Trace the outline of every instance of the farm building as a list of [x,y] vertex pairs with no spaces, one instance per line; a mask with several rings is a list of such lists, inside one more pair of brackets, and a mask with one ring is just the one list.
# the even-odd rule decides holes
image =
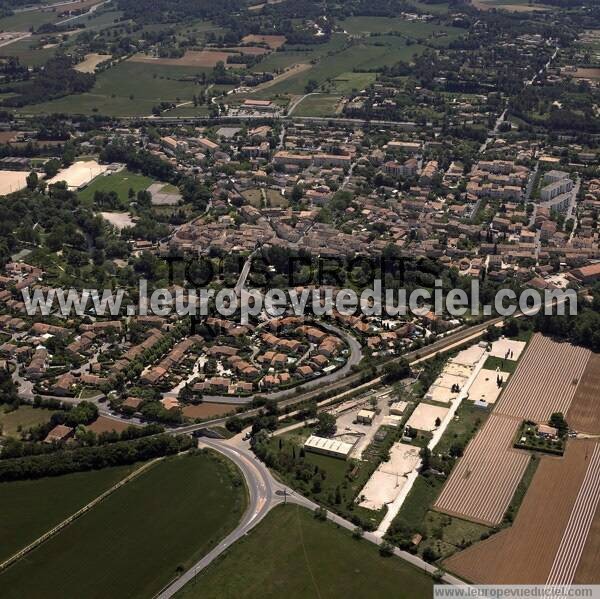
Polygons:
[[370,425],[373,421],[375,417],[375,412],[368,410],[362,409],[357,414],[357,421],[358,423]]
[[346,459],[355,445],[334,439],[329,439],[312,435],[304,442],[304,447],[306,450],[321,454],[339,458]]

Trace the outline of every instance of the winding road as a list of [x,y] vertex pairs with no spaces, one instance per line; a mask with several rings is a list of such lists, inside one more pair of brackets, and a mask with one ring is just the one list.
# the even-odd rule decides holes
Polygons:
[[[199,446],[215,450],[234,462],[244,476],[249,497],[248,506],[244,515],[238,526],[210,552],[170,584],[157,595],[157,599],[168,599],[173,596],[234,543],[247,534],[276,506],[286,502],[295,504],[310,510],[315,510],[318,505],[276,480],[265,465],[252,454],[246,442],[242,441],[241,434],[229,440],[201,439]],[[414,555],[395,548],[394,555],[409,562],[416,567],[432,575],[437,568]],[[357,526],[333,513],[327,512],[327,519],[352,532]],[[465,585],[463,581],[447,573],[441,578],[444,583],[455,585]],[[365,532],[362,538],[377,545],[384,541],[372,532]]]

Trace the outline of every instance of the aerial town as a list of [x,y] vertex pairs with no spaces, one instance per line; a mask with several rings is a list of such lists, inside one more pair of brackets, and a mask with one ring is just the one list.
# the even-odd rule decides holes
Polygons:
[[[575,0],[222,0],[155,0],[0,0],[0,531],[0,596],[10,598],[234,598],[430,598],[441,592],[510,584],[584,591],[600,584],[600,4]],[[358,310],[345,309],[351,296],[360,297]]]

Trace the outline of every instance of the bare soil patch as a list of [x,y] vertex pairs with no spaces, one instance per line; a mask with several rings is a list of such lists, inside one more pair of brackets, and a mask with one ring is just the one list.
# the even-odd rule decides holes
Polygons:
[[213,403],[207,403],[209,402],[196,405],[189,405],[184,407],[182,411],[184,416],[194,419],[197,418],[216,418],[230,414],[233,410],[231,406],[225,404]]
[[132,423],[128,423],[111,419],[104,416],[99,416],[96,421],[91,424],[87,426],[87,429],[92,431],[97,434],[114,431],[117,432],[121,432],[126,429],[130,426],[136,426]]
[[276,49],[284,45],[286,41],[286,36],[270,35],[248,35],[241,39],[244,44],[258,44],[262,43],[268,45],[271,49]]
[[85,60],[75,66],[74,70],[84,73],[94,73],[97,65],[109,59],[113,56],[109,54],[103,54],[93,53],[85,55]]

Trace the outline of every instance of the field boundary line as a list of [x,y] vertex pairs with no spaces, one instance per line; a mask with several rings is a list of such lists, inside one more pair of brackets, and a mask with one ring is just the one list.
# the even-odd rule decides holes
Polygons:
[[161,456],[143,464],[90,502],[65,519],[48,531],[23,548],[0,564],[0,573],[47,540],[54,536],[64,528],[96,506],[117,490],[129,482],[137,477],[156,463],[165,457]]

